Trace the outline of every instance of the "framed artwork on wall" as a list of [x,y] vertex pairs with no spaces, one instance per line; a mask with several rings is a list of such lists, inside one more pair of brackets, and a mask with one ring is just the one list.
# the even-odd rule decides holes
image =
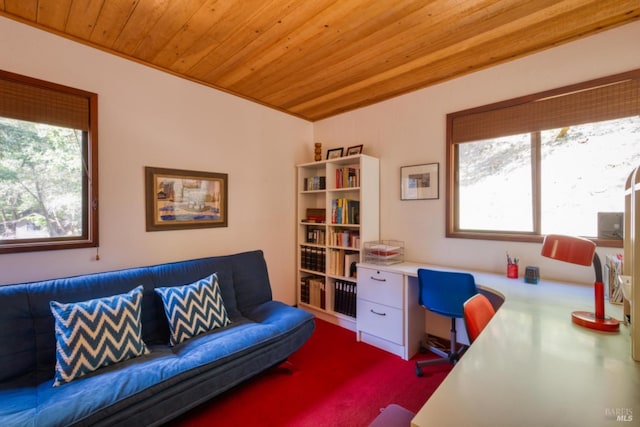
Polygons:
[[145,167],[146,231],[157,231],[198,228],[227,227],[228,217],[227,211],[228,201],[228,174],[149,167]]
[[427,164],[415,165],[401,167],[401,200],[414,200],[435,199],[439,199],[439,163],[431,163]]

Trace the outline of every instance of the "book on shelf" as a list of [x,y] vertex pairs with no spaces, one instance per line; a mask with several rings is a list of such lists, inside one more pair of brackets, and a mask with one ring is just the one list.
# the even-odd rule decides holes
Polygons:
[[326,296],[325,283],[323,279],[315,277],[311,277],[309,280],[309,291],[310,295],[309,300],[309,304],[318,308],[325,309],[326,307],[325,300],[326,302]]
[[623,298],[622,289],[618,277],[623,274],[623,254],[618,254],[616,255],[607,255],[605,263],[605,274],[603,278],[606,291],[608,295],[610,303],[619,304],[623,304]]
[[315,271],[324,273],[325,269],[325,263],[326,249],[317,247],[305,246],[301,246],[300,253],[300,264],[302,269]]
[[359,224],[359,215],[360,203],[358,200],[354,200],[343,198],[333,199],[331,203],[331,216],[333,224]]
[[352,248],[360,248],[360,235],[359,230],[341,230],[331,229],[329,233],[329,245],[334,246],[338,246]]
[[306,211],[306,216],[304,222],[313,223],[326,223],[326,209],[322,208],[308,208]]
[[321,245],[325,245],[325,232],[324,228],[319,228],[316,226],[307,226],[306,231],[306,243],[316,244]]
[[329,252],[329,267],[327,272],[330,274],[334,275],[338,274],[335,272],[337,271],[339,267],[338,266],[340,257],[339,252],[341,251],[334,249],[330,249]]
[[355,277],[355,265],[359,260],[359,253],[347,251],[340,249],[330,249],[329,256],[329,266],[328,273],[332,275],[347,277]]
[[314,176],[312,177],[304,178],[303,183],[303,191],[309,191],[322,190],[326,189],[326,177],[322,176]]
[[301,278],[300,289],[300,301],[303,303],[309,304],[310,302],[310,287],[309,283],[310,279],[310,276],[306,276]]
[[348,167],[344,168],[340,168],[336,169],[336,188],[352,188],[360,186],[360,169],[352,167]]
[[325,283],[323,277],[313,276],[306,276],[301,278],[300,287],[300,302],[311,305],[322,309],[326,309],[326,298]]
[[341,313],[351,317],[356,317],[357,291],[356,283],[354,282],[339,280],[334,281],[334,306],[333,308],[335,312]]

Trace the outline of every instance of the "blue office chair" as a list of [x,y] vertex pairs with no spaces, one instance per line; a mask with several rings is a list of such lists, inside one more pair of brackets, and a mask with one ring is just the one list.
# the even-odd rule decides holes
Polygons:
[[467,348],[466,346],[459,347],[457,343],[456,318],[464,318],[464,303],[470,298],[478,293],[474,278],[471,274],[465,273],[432,270],[428,269],[418,269],[419,293],[419,304],[433,312],[451,318],[450,347],[448,352],[432,346],[428,349],[442,357],[437,359],[424,360],[416,362],[416,376],[423,376],[421,367],[441,363],[448,363],[455,364]]

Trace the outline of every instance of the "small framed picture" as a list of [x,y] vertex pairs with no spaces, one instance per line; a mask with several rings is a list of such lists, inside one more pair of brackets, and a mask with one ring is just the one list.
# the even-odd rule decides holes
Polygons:
[[326,158],[327,160],[332,159],[339,158],[343,156],[343,149],[342,147],[340,148],[336,148],[328,150],[327,153]]
[[431,163],[429,164],[416,165],[401,167],[401,200],[439,199],[439,163]]
[[363,144],[358,145],[349,147],[348,148],[346,154],[346,156],[361,154],[363,149]]

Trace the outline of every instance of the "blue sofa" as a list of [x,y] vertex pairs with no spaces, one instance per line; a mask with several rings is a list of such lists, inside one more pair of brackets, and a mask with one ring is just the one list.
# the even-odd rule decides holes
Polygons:
[[[22,284],[0,286],[0,426],[130,425],[134,426],[162,424],[253,376],[284,361],[310,337],[315,327],[313,317],[304,311],[273,300],[266,264],[261,250],[231,255],[214,257]],[[151,353],[106,367],[57,387],[53,387],[56,345],[54,321],[49,305],[49,301],[76,302],[127,292],[140,285],[144,288],[141,313],[142,321],[142,336]],[[221,293],[231,324],[189,339],[172,348],[168,344],[169,330],[161,299],[154,292],[155,287],[179,286],[199,280],[213,272],[217,273]]]

